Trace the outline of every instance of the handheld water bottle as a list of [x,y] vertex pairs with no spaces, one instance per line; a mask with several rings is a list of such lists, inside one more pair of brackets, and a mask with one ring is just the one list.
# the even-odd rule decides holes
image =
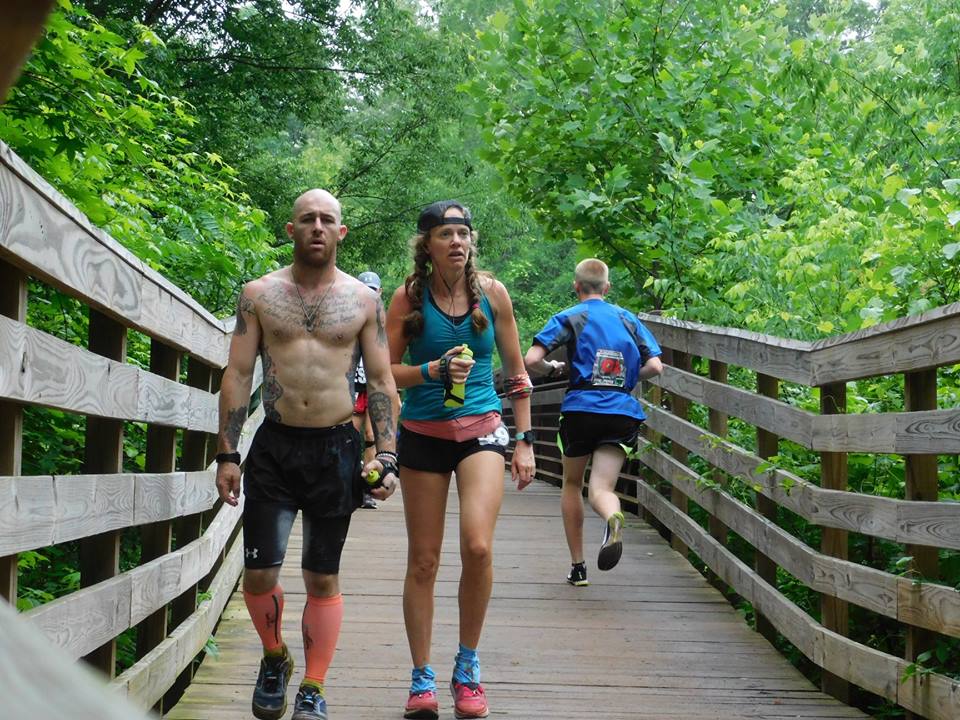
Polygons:
[[[444,406],[451,408],[458,408],[463,406],[465,401],[465,383],[453,383],[450,388],[446,390],[444,398]],[[464,344],[463,348],[457,357],[461,359],[473,359],[473,352],[468,346]]]

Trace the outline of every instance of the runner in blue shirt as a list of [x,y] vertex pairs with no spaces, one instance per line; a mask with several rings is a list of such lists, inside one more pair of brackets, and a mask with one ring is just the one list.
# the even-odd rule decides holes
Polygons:
[[569,387],[562,404],[558,441],[562,453],[563,481],[561,508],[572,565],[567,581],[576,586],[588,585],[583,552],[583,519],[582,486],[587,462],[593,457],[588,499],[593,510],[606,521],[598,562],[599,570],[610,570],[618,563],[622,552],[623,515],[614,489],[628,448],[635,446],[639,427],[645,416],[639,403],[631,394],[637,382],[661,374],[660,348],[652,335],[633,313],[603,300],[610,287],[607,265],[598,259],[588,259],[577,264],[573,286],[580,303],[553,316],[534,340],[524,359],[528,371],[550,375],[563,368],[563,363],[544,360],[547,355],[560,346],[566,346],[569,369]]

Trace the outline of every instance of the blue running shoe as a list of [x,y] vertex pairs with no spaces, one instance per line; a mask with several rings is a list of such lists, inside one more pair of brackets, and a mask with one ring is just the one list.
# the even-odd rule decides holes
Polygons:
[[285,644],[282,654],[264,656],[261,661],[260,668],[252,699],[252,714],[261,720],[277,720],[282,717],[286,709],[286,692],[294,667],[294,662]]
[[292,716],[292,720],[327,720],[327,710],[325,701],[322,690],[311,684],[304,684],[300,686],[295,702],[294,711]]

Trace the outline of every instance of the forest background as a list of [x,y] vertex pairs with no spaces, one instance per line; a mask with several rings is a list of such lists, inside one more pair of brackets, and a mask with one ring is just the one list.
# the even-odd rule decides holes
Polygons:
[[[387,298],[409,270],[407,246],[420,207],[437,199],[455,197],[471,207],[480,236],[479,262],[505,282],[513,297],[524,349],[551,313],[572,303],[572,267],[579,258],[598,255],[613,267],[613,300],[629,308],[807,340],[850,331],[959,300],[960,291],[960,6],[953,0],[832,1],[620,0],[190,0],[61,0],[24,73],[0,112],[0,137],[101,227],[219,316],[230,314],[240,284],[290,260],[284,226],[293,200],[306,187],[326,187],[341,199],[349,234],[339,253],[340,266],[353,275],[371,268],[383,277]],[[83,418],[64,413],[26,408],[23,474],[77,473],[82,463]],[[75,552],[69,545],[20,556],[22,609],[76,589]],[[80,305],[44,286],[31,286],[30,324],[82,345],[87,317]],[[850,457],[852,489],[902,498],[902,458]],[[852,383],[850,412],[902,409],[902,379]],[[853,613],[854,636],[888,652],[903,651],[897,628]],[[902,546],[853,539],[861,561],[892,571],[905,565]],[[817,481],[816,457],[785,442],[775,461]],[[943,638],[926,666],[957,675],[960,658],[957,642]],[[145,429],[131,422],[125,439],[128,470],[143,469]],[[957,458],[940,457],[941,499],[960,499]],[[780,588],[815,617],[820,610],[815,595],[784,577]],[[940,371],[940,407],[957,406],[958,369]],[[941,581],[960,586],[960,556],[943,551]],[[798,388],[783,399],[809,409],[818,408],[817,392]],[[130,361],[147,363],[150,343],[131,332]],[[815,546],[818,530],[786,516],[780,522]],[[753,447],[752,429],[732,423],[731,434],[744,447]],[[124,544],[126,564],[137,563],[136,532]],[[866,696],[859,702],[879,715],[897,713]],[[130,663],[133,644],[121,642],[121,663]],[[730,381],[751,387],[752,378],[733,375]]]

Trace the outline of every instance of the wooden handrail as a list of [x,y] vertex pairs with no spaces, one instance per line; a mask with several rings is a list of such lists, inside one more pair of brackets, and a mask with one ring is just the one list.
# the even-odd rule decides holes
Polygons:
[[[960,550],[960,503],[939,501],[928,493],[936,455],[960,453],[960,410],[912,400],[902,412],[818,414],[777,398],[775,393],[723,383],[736,367],[751,370],[773,383],[784,380],[819,389],[822,399],[839,398],[846,382],[863,378],[924,370],[924,388],[935,387],[936,368],[960,362],[960,303],[918,316],[812,343],[640,314],[665,350],[711,360],[711,370],[731,368],[729,373],[712,372],[709,379],[690,369],[668,366],[651,387],[706,408],[718,429],[727,416],[755,426],[759,433],[789,440],[829,458],[832,487],[821,486],[760,457],[777,453],[776,448],[747,449],[703,426],[707,412],[690,413],[690,420],[639,395],[653,441],[641,441],[640,461],[670,488],[671,499],[640,475],[623,472],[620,480],[635,484],[640,505],[668,532],[682,553],[689,547],[717,578],[751,603],[771,638],[780,633],[823,670],[824,690],[843,698],[849,682],[891,701],[917,715],[938,720],[960,717],[960,681],[910,664],[920,649],[932,647],[930,633],[960,638],[960,591],[929,577],[894,574],[845,557],[845,533],[851,532],[897,542],[935,555],[937,549]],[[898,498],[871,496],[846,489],[843,468],[833,460],[847,453],[901,454],[926,468],[924,495]],[[907,659],[892,656],[845,635],[847,602],[901,623],[915,643]],[[820,623],[778,592],[776,575],[752,568],[722,542],[728,529],[748,543],[756,555],[830,601],[831,616]],[[560,481],[559,465],[551,439],[564,387],[536,388],[533,397],[534,424],[542,429],[536,448],[540,475]],[[837,536],[821,549],[811,548],[776,522],[778,505]],[[754,492],[766,502],[757,510],[735,496]],[[687,499],[705,512],[707,521],[698,522],[685,511]],[[659,447],[660,438],[670,441],[671,452]],[[723,473],[724,483],[714,481],[717,472]]]
[[[17,553],[70,541],[80,541],[82,589],[25,613],[22,621],[74,658],[84,656],[107,673],[113,674],[115,637],[137,625],[139,662],[115,685],[144,709],[157,703],[201,650],[240,574],[239,510],[220,506],[215,490],[210,448],[218,427],[218,372],[224,367],[234,319],[219,320],[92,223],[0,141],[0,278],[5,284],[0,299],[0,437],[0,541],[0,596],[15,597]],[[29,477],[20,474],[22,407],[45,407],[88,417],[85,474]],[[69,343],[26,324],[26,276],[48,284],[88,306],[91,320],[88,348]],[[119,472],[124,422],[147,423],[147,469],[145,473]],[[145,547],[141,565],[119,573],[119,531],[139,526]],[[151,371],[126,362],[126,336],[130,329],[145,333],[151,340]],[[174,471],[176,428],[184,429],[184,457],[188,471]],[[262,411],[250,416],[240,442],[243,451],[262,419]],[[195,586],[209,583],[213,598],[197,606]],[[181,359],[189,355],[189,383],[181,383]],[[167,628],[168,607],[172,607],[175,627]],[[0,665],[6,661],[7,646],[0,642]],[[170,551],[175,522],[179,548]],[[108,716],[109,703],[105,695],[103,716]],[[254,389],[261,383],[259,363]]]

